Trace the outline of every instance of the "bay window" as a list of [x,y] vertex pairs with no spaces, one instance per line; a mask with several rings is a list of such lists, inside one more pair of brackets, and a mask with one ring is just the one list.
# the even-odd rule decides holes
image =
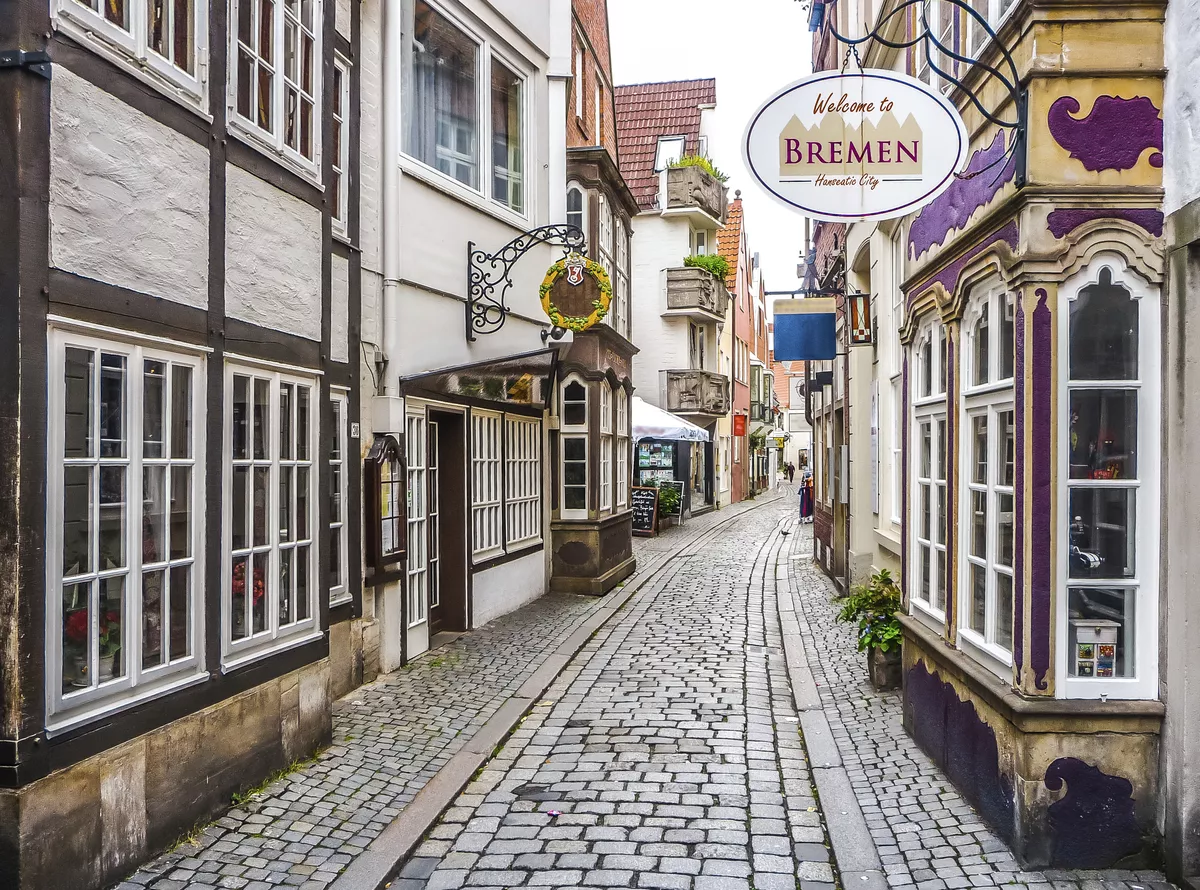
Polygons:
[[404,0],[404,69],[402,77],[402,151],[406,155],[477,193],[486,193],[494,201],[519,214],[526,214],[526,77],[496,53],[491,44],[473,34],[427,0]]
[[71,721],[124,705],[202,670],[202,611],[198,608],[203,540],[203,475],[196,462],[204,455],[203,360],[148,342],[120,343],[53,328],[49,334],[50,384],[47,499],[47,701],[49,714]]
[[941,324],[935,321],[926,326],[916,340],[917,370],[913,395],[912,452],[914,456],[912,470],[916,483],[913,487],[913,573],[916,583],[912,593],[912,602],[940,617],[944,616],[947,586],[947,419],[945,397],[946,371],[945,338]]
[[628,395],[624,387],[617,389],[616,442],[616,505],[618,509],[625,508],[628,504],[629,485],[630,481],[629,461],[631,449],[628,403]]
[[608,317],[610,325],[619,333],[628,339],[630,335],[629,274],[629,234],[623,221],[618,218],[615,221],[615,273],[612,277],[613,296],[612,301],[612,309]]
[[332,96],[333,100],[332,117],[333,121],[331,195],[333,226],[336,232],[345,235],[348,222],[349,120],[349,89],[350,85],[349,64],[338,54],[334,62]]
[[996,286],[985,287],[972,298],[963,319],[965,371],[960,425],[963,460],[960,513],[963,518],[960,540],[960,627],[963,637],[1004,662],[1010,662],[1013,643],[1015,420],[1013,396],[1015,297]]
[[115,55],[141,75],[146,75],[158,85],[167,86],[172,94],[203,110],[203,102],[206,85],[202,67],[207,48],[208,1],[202,0],[51,0],[55,25],[85,45],[107,54]]
[[1158,386],[1159,310],[1148,286],[1115,258],[1095,260],[1098,267],[1079,273],[1080,282],[1063,285],[1067,323],[1060,323],[1059,354],[1066,356],[1060,402],[1066,414],[1060,445],[1065,492],[1059,506],[1061,553],[1059,569],[1065,588],[1065,602],[1059,607],[1065,634],[1064,668],[1071,696],[1154,697],[1156,688],[1158,517],[1157,460],[1144,457],[1159,454]]
[[566,223],[577,228],[586,236],[585,191],[578,185],[572,182],[568,187],[566,198]]
[[346,391],[335,391],[331,397],[331,408],[333,425],[330,436],[329,475],[329,559],[327,571],[327,585],[331,604],[338,604],[350,599],[351,593],[348,581],[348,565],[349,559],[348,526],[346,521],[347,497],[347,470],[346,465],[347,445],[348,401]]
[[317,474],[313,458],[316,448],[319,414],[316,409],[318,389],[314,378],[269,368],[229,363],[226,368],[226,445],[229,462],[226,468],[226,586],[223,612],[226,664],[238,662],[276,649],[316,632],[317,549],[314,538]]
[[230,77],[231,124],[312,175],[317,172],[320,158],[320,127],[322,51],[321,40],[323,18],[321,0],[232,0],[231,68]]
[[588,515],[587,457],[588,453],[588,413],[587,386],[580,380],[569,376],[563,383],[560,410],[560,442],[562,466],[561,516],[566,519],[586,519]]
[[598,386],[600,394],[600,464],[599,469],[600,483],[600,512],[612,512],[612,465],[613,461],[612,410],[612,393],[608,381],[602,381]]

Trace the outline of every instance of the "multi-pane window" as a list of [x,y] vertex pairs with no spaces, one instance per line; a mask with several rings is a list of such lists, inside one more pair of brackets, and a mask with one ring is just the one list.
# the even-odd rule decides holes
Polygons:
[[945,397],[945,341],[941,324],[934,323],[925,330],[917,342],[918,376],[913,402],[913,471],[916,482],[912,507],[914,548],[914,576],[917,580],[912,600],[937,613],[944,613],[947,587],[947,421]]
[[585,220],[585,193],[579,185],[571,184],[568,189],[566,199],[567,224],[576,227],[586,235]]
[[197,598],[203,498],[197,460],[203,457],[203,364],[199,359],[147,347],[101,341],[64,332],[51,331],[50,452],[47,504],[49,517],[48,556],[47,655],[50,711],[66,715],[101,701],[127,701],[162,684],[158,681],[200,668]]
[[502,506],[503,502],[501,437],[503,414],[474,410],[471,416],[472,514],[472,552],[477,557],[485,557],[503,552],[504,544]]
[[629,489],[629,461],[631,448],[628,404],[628,394],[622,386],[617,392],[616,431],[616,505],[619,509],[627,506]]
[[493,190],[493,199],[519,213],[524,213],[523,150],[523,79],[494,58],[491,67],[491,82]]
[[904,322],[904,295],[902,289],[905,242],[902,227],[898,226],[889,244],[889,251],[891,271],[891,335],[889,339],[890,351],[890,369],[892,375],[898,375],[901,370],[902,347],[900,337]]
[[630,315],[629,296],[630,292],[629,275],[629,235],[623,221],[617,219],[615,223],[615,274],[612,281],[613,292],[612,309],[609,318],[613,327],[626,338],[630,337],[629,323]]
[[[903,415],[904,409],[901,377],[892,381],[891,412],[892,425],[891,432],[891,470],[889,474],[891,481],[891,521],[898,526],[901,522],[902,481],[904,473],[900,469],[903,465]],[[793,414],[792,419],[804,423],[801,415]],[[797,426],[797,431],[803,427]]]
[[319,160],[322,14],[320,0],[232,0],[236,24],[234,69],[230,78],[235,123],[283,154],[311,170]]
[[345,234],[348,219],[348,186],[349,134],[348,122],[350,80],[348,63],[339,55],[335,57],[333,72],[332,145],[333,155],[330,189],[334,228]]
[[1066,505],[1067,583],[1067,675],[1082,678],[1141,678],[1152,669],[1152,652],[1138,652],[1137,639],[1152,641],[1155,627],[1141,628],[1143,622],[1154,623],[1152,602],[1138,594],[1154,574],[1158,552],[1154,537],[1156,528],[1154,462],[1144,455],[1156,454],[1157,424],[1154,385],[1157,380],[1156,358],[1157,310],[1105,266],[1095,281],[1070,297],[1066,337],[1067,365]]
[[612,393],[608,381],[602,381],[598,386],[600,394],[600,449],[599,482],[600,508],[602,512],[610,512],[612,508],[613,437]]
[[506,486],[505,496],[506,512],[506,546],[515,547],[534,542],[541,539],[541,422],[536,419],[507,415],[505,419],[506,437],[505,462]]
[[408,504],[407,519],[406,585],[408,626],[412,627],[426,621],[428,613],[430,575],[428,531],[429,525],[429,501],[430,493],[427,476],[427,435],[429,427],[423,411],[406,415],[405,436],[405,460]]
[[577,43],[574,60],[573,81],[573,88],[575,96],[575,113],[577,118],[582,119],[583,114],[585,53],[582,36],[577,35]]
[[208,14],[208,1],[199,0],[53,0],[57,24],[85,42],[98,38],[106,48],[113,48],[143,71],[150,71],[184,91],[191,100],[201,100],[205,85],[200,68],[200,57],[206,47]]
[[313,462],[319,417],[315,380],[276,372],[230,366],[226,370],[228,432],[227,443],[232,461],[227,473],[228,583],[225,602],[226,654],[232,658],[272,647],[277,641],[314,629],[317,550],[314,539],[317,472]]
[[562,388],[560,415],[562,475],[562,490],[561,513],[564,518],[587,518],[588,502],[587,469],[587,443],[588,417],[587,388],[583,382],[573,378],[567,378]]
[[[491,45],[467,32],[426,0],[403,0],[407,52],[402,87],[402,150],[407,156],[434,168],[467,188],[482,193],[490,189],[490,198],[518,213],[525,213],[525,125],[527,101],[524,76],[494,55]],[[484,117],[480,108],[491,109]]]
[[327,585],[331,604],[336,604],[350,599],[351,593],[348,583],[348,528],[346,520],[347,498],[347,474],[346,459],[347,449],[348,401],[345,392],[335,392],[331,398],[332,428],[330,436],[329,477],[329,534],[329,559],[327,571]]

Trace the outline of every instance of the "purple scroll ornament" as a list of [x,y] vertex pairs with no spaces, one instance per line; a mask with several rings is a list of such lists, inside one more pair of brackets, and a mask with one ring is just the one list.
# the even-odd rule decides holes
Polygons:
[[1142,227],[1150,234],[1160,238],[1163,232],[1164,216],[1160,210],[1132,208],[1066,208],[1051,211],[1047,218],[1048,230],[1057,238],[1061,238],[1081,225],[1095,219],[1121,219]]
[[1089,171],[1128,170],[1134,168],[1147,148],[1157,149],[1149,158],[1150,165],[1159,168],[1163,167],[1163,124],[1159,110],[1148,97],[1122,98],[1110,96],[1098,96],[1088,116],[1081,118],[1074,117],[1081,107],[1076,97],[1064,96],[1053,102],[1048,113],[1048,125],[1053,138]]
[[1033,312],[1032,363],[1032,441],[1031,530],[1032,553],[1029,582],[1030,604],[1030,662],[1036,688],[1043,691],[1050,687],[1046,677],[1050,668],[1052,567],[1050,555],[1052,540],[1051,418],[1053,380],[1052,376],[1053,326],[1047,291],[1043,288],[1036,288],[1037,302]]
[[952,230],[963,228],[976,210],[990,202],[1005,184],[1013,179],[1015,172],[1015,157],[1010,159],[1000,171],[990,165],[998,164],[1005,154],[1006,146],[1003,131],[998,131],[990,145],[974,151],[963,175],[979,174],[969,179],[958,178],[944,192],[917,215],[910,227],[908,244],[910,257],[914,259],[936,244],[941,244]]

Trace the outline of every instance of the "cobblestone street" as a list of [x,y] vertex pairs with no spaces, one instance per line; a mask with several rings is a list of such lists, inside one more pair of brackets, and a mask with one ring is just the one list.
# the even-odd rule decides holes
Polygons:
[[[791,497],[716,512],[637,545],[640,584],[625,604],[571,657],[506,740],[443,813],[390,882],[391,890],[518,886],[672,888],[683,890],[795,890],[1036,886],[1058,890],[1163,890],[1170,887],[1157,873],[1027,873],[902,730],[899,695],[871,692],[851,628],[835,624],[832,587],[811,561],[811,527],[795,525]],[[139,870],[119,890],[300,887],[309,890],[372,887],[344,870],[372,852],[388,824],[417,818],[409,804],[530,677],[614,593],[603,599],[551,595],[343,698],[336,706],[334,747],[238,805],[188,843]],[[801,680],[815,687],[816,708],[796,709],[797,663],[788,664],[789,651],[799,652]],[[799,638],[784,641],[780,609],[798,624]]]

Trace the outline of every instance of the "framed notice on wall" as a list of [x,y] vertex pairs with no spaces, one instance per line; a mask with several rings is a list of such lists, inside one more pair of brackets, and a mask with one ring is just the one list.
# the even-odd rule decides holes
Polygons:
[[376,584],[402,577],[406,552],[407,514],[405,475],[403,456],[398,441],[391,435],[377,436],[364,462],[364,498],[368,583]]

